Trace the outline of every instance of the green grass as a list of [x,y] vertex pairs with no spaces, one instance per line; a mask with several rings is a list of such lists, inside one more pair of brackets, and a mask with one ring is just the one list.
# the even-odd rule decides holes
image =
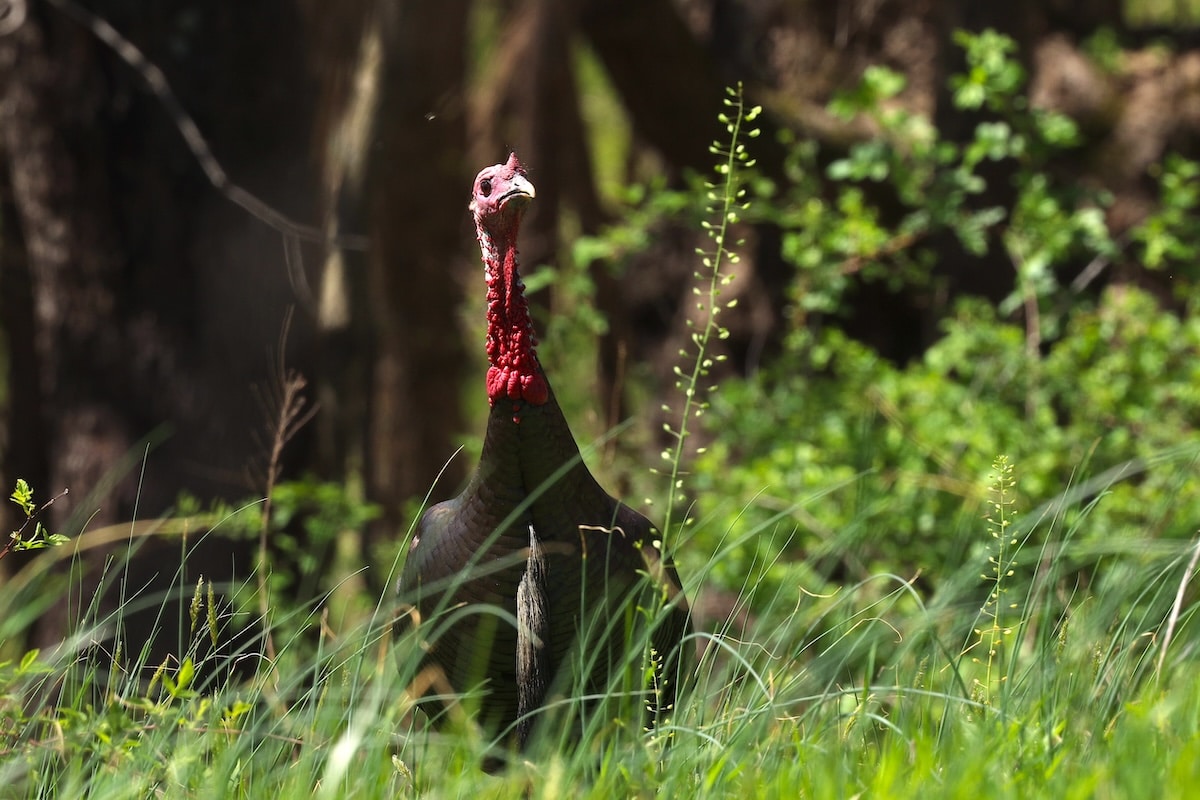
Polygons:
[[[1020,477],[976,533],[987,554],[939,581],[946,588],[927,598],[909,578],[881,573],[830,596],[811,596],[801,584],[764,599],[745,586],[740,599],[758,612],[750,630],[701,635],[706,647],[694,689],[682,699],[672,723],[650,734],[627,722],[622,709],[593,718],[582,743],[564,747],[546,727],[530,752],[493,776],[478,768],[489,743],[467,722],[434,732],[409,702],[419,650],[412,636],[391,641],[391,598],[379,598],[374,613],[347,630],[329,631],[321,626],[323,603],[274,613],[277,666],[240,681],[220,676],[220,658],[201,654],[206,638],[238,618],[211,603],[206,587],[195,593],[192,642],[161,668],[115,642],[120,620],[83,617],[75,636],[59,650],[11,660],[0,669],[0,797],[499,797],[624,796],[713,797],[1184,797],[1200,777],[1200,672],[1195,667],[1193,546],[1167,547],[1132,530],[1110,532],[1124,544],[1089,586],[1079,578],[1071,550],[1078,531],[1058,528],[1059,515],[999,528],[997,510],[1009,515]],[[17,638],[31,618],[21,610],[41,608],[62,590],[48,581],[49,555],[0,589],[0,641]],[[685,576],[692,597],[727,552],[719,551]],[[731,532],[724,549],[744,546],[735,539],[773,535],[767,529]],[[1028,553],[1024,541],[1047,542]],[[565,700],[556,711],[580,710]]]

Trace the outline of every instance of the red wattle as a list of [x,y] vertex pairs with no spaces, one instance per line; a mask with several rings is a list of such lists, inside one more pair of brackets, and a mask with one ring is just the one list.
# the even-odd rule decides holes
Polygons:
[[529,403],[535,405],[542,405],[549,401],[549,387],[544,377],[540,374],[536,374],[527,377],[522,393],[523,398]]
[[492,365],[487,371],[486,384],[489,401],[493,404],[498,400],[519,400],[534,405],[542,405],[549,400],[549,388],[544,376],[535,370],[530,374],[509,365],[499,366]]
[[494,404],[496,400],[506,396],[505,386],[506,382],[506,377],[498,367],[490,366],[487,372],[486,383],[487,393],[490,403]]
[[[519,215],[490,221],[477,210],[476,223],[484,263],[487,286],[487,327],[486,348],[489,364],[486,381],[489,402],[493,405],[498,401],[512,401],[516,404],[542,405],[549,401],[549,387],[536,358],[536,339],[519,271],[516,243]],[[520,409],[514,408],[514,421],[520,422]]]

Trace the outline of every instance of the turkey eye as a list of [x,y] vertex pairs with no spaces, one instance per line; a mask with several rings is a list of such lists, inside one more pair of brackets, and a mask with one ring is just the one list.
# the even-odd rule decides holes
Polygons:
[[480,190],[484,197],[490,196],[492,189],[492,182],[488,179],[484,179],[480,184]]

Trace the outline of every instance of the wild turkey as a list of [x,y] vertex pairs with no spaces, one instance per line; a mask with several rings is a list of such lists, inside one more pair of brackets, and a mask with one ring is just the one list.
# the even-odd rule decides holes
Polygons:
[[[437,665],[457,694],[483,686],[478,719],[489,732],[525,744],[548,698],[580,686],[590,696],[604,696],[630,642],[637,646],[649,633],[656,666],[655,690],[647,693],[646,706],[654,716],[673,705],[689,615],[676,570],[661,554],[661,535],[644,516],[606,494],[588,471],[534,350],[536,342],[518,266],[516,239],[522,215],[536,193],[515,153],[504,163],[485,168],[476,176],[471,204],[487,280],[487,389],[490,411],[479,464],[461,495],[427,509],[419,522],[400,580],[401,598],[411,602],[427,636],[425,665]],[[641,614],[640,628],[628,624]]]

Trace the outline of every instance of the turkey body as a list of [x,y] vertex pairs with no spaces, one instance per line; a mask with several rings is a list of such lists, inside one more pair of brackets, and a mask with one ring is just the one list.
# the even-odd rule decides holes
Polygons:
[[[664,691],[653,699],[656,712],[673,704],[679,650],[689,622],[676,571],[660,557],[659,535],[646,518],[608,495],[587,471],[552,396],[549,403],[529,410],[514,424],[510,413],[493,407],[479,467],[462,495],[429,508],[422,517],[401,578],[402,590],[413,595],[422,620],[436,632],[438,618],[459,615],[457,621],[429,644],[428,663],[437,664],[455,691],[482,690],[479,718],[485,729],[498,734],[518,730],[518,718],[541,705],[551,692],[569,692],[579,682],[588,695],[607,693],[612,670],[621,666],[626,642],[638,643],[638,634],[629,630],[624,613],[636,605],[648,609],[671,606],[650,636],[655,650],[663,659]],[[518,609],[518,590],[528,571],[532,530],[544,553],[545,622],[540,631],[545,694],[525,710],[519,700],[523,682],[530,678],[518,670],[519,625],[530,623]],[[551,456],[548,441],[561,444],[560,457]],[[577,666],[594,659],[581,682]],[[552,478],[563,466],[567,469],[556,481]]]
[[[661,550],[661,535],[644,516],[610,496],[590,474],[535,354],[514,252],[505,290],[492,293],[491,280],[501,280],[504,240],[484,228],[479,207],[474,203],[489,281],[489,338],[489,417],[479,463],[461,495],[426,509],[420,520],[400,580],[401,598],[415,608],[425,651],[423,665],[437,667],[454,693],[475,693],[479,723],[491,734],[525,744],[550,699],[577,693],[595,697],[618,691],[644,692],[651,723],[673,705],[690,621],[677,572]],[[488,170],[508,169],[519,183],[524,174],[515,157]],[[507,343],[525,341],[530,350],[506,362]],[[641,685],[646,651],[652,652],[653,686]],[[476,182],[476,202],[488,173],[500,187],[505,173],[483,171]],[[492,380],[499,369],[512,379]],[[527,335],[511,335],[511,329],[527,330]],[[428,709],[436,721],[440,711]]]

